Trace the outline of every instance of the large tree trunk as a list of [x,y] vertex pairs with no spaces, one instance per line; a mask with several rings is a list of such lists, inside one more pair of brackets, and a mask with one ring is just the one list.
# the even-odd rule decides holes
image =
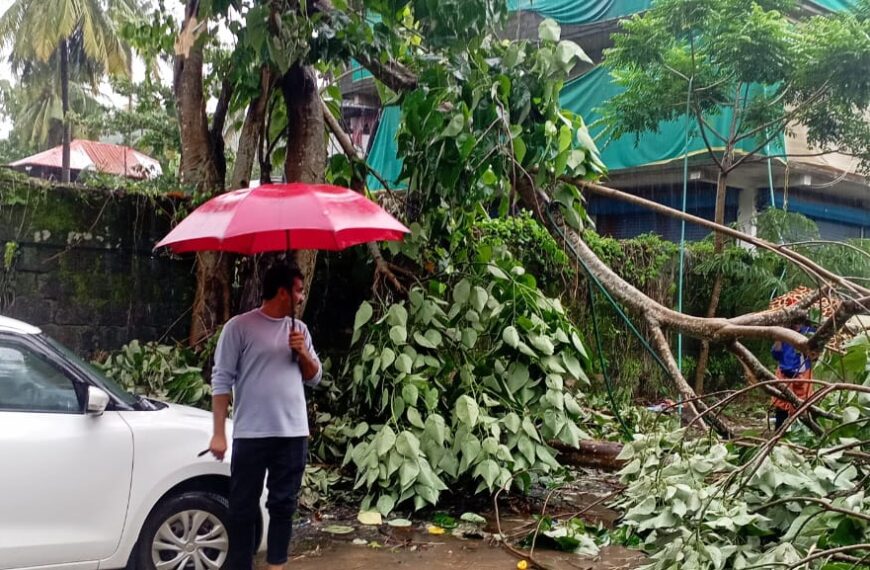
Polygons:
[[[325,176],[327,154],[325,124],[322,109],[322,104],[313,67],[294,65],[281,80],[281,87],[287,110],[288,127],[287,140],[287,150],[284,168],[284,177],[289,182],[322,183]],[[295,262],[305,276],[305,295],[307,300],[313,278],[317,255],[317,250],[300,250],[295,253]],[[300,317],[304,312],[306,302],[296,309]]]
[[[326,164],[326,139],[321,99],[317,88],[316,77],[313,68],[295,65],[278,81],[287,111],[287,150],[284,168],[284,177],[287,182],[321,183],[324,179]],[[279,254],[257,256],[244,287],[241,303],[245,306],[254,306],[259,301],[260,279],[269,266],[286,257]],[[313,279],[317,256],[317,250],[301,250],[293,252],[293,261],[305,276],[304,287],[306,301]],[[306,305],[305,300],[297,309],[297,316],[302,316]],[[270,157],[263,157],[266,162]]]
[[[176,56],[174,70],[174,90],[177,102],[180,130],[182,160],[180,174],[182,181],[193,184],[199,192],[209,195],[222,191],[224,182],[215,163],[206,111],[202,78],[203,64],[203,44],[197,41],[196,0],[190,0],[187,5],[185,18],[176,46]],[[193,306],[189,342],[194,347],[212,335],[216,329],[230,317],[230,255],[214,252],[198,253],[196,267],[197,287]]]
[[[260,144],[264,132],[267,109],[272,94],[273,72],[269,67],[264,65],[260,71],[260,93],[249,105],[240,138],[230,186],[234,189],[249,186],[254,162],[257,158]],[[255,255],[241,259],[238,268],[243,286],[237,302],[240,313],[254,308],[260,304],[262,271],[266,268],[261,255]]]
[[[727,190],[728,169],[731,165],[733,159],[730,152],[723,156],[722,166],[717,180],[716,199],[714,215],[714,220],[717,224],[724,225]],[[710,348],[710,341],[702,340],[694,377],[694,388],[696,393],[704,394],[704,381],[709,362]],[[723,285],[723,275],[718,270],[715,275],[709,303],[705,315],[708,319],[715,317],[721,297]],[[724,249],[725,236],[717,232],[714,235],[714,256],[720,256]]]
[[240,137],[230,185],[231,189],[243,188],[249,186],[253,165],[257,156],[258,146],[263,129],[268,102],[271,94],[272,78],[272,73],[269,67],[264,65],[260,71],[260,93],[249,105]]
[[60,43],[59,47],[60,53],[60,69],[61,89],[62,111],[62,160],[61,183],[70,183],[70,154],[71,132],[69,120],[69,56],[68,43],[65,37]]

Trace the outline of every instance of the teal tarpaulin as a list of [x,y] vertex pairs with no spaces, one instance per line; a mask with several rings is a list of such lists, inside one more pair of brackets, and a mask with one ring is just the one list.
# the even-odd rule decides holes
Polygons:
[[[398,106],[388,106],[383,109],[375,136],[367,158],[368,165],[377,172],[390,185],[391,189],[400,187],[397,181],[402,169],[402,162],[398,157],[398,149],[396,137],[399,127],[401,112]],[[370,174],[367,178],[367,185],[370,190],[384,190],[383,186],[378,179]]]
[[809,0],[809,3],[831,11],[849,11],[854,10],[857,6],[857,0]]
[[[612,141],[597,140],[602,160],[611,171],[676,160],[682,158],[684,151],[686,120],[682,119],[662,123],[657,133],[644,133],[636,142],[634,134]],[[614,84],[608,71],[601,66],[567,84],[561,92],[562,107],[582,116],[589,125],[594,136],[600,134],[602,127],[592,124],[600,117],[596,111],[612,97],[620,92],[620,87]],[[369,165],[379,173],[393,187],[402,187],[397,182],[403,164],[398,157],[396,137],[401,116],[400,108],[388,107],[384,111],[368,157]],[[692,121],[689,141],[689,154],[698,154],[707,152],[704,142]],[[719,133],[727,132],[731,117],[731,110],[724,110],[717,115],[706,117]],[[780,155],[785,153],[783,137],[778,137],[769,145],[768,154]],[[745,151],[753,150],[760,141],[748,140],[739,147]],[[372,176],[368,176],[369,189],[382,189],[382,185]],[[718,146],[714,136],[708,134],[712,147]]]
[[[682,157],[684,152],[686,122],[684,117],[675,121],[661,123],[657,133],[649,132],[642,134],[636,142],[635,136],[630,134],[613,141],[598,140],[602,161],[611,171],[671,161]],[[599,67],[566,85],[561,92],[561,103],[563,107],[582,116],[588,125],[592,125],[591,132],[596,137],[604,128],[593,125],[600,117],[596,110],[621,91],[620,87],[614,83],[606,68]],[[719,133],[728,133],[732,115],[729,108],[714,116],[705,117]],[[688,153],[695,154],[707,152],[703,139],[691,120]],[[784,140],[780,138],[770,144],[770,154],[784,154]],[[740,148],[745,151],[753,150],[762,141],[748,140]],[[721,146],[721,141],[717,141],[712,134],[707,134],[712,147]]]
[[562,24],[582,24],[615,19],[645,10],[651,6],[651,0],[592,0],[588,1],[568,0],[508,0],[508,8],[512,11],[522,10],[535,12],[545,17],[551,18]]
[[[592,0],[588,1],[570,0],[508,0],[508,8],[512,11],[520,10],[536,12],[542,16],[551,18],[562,24],[582,24],[615,19],[627,16],[647,9],[652,5],[652,0]],[[832,11],[841,11],[855,9],[858,0],[807,0],[807,3]]]

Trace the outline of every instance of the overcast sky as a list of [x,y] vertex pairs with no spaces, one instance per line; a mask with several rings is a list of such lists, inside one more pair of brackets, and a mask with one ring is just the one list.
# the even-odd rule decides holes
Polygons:
[[[0,54],[0,79],[15,81],[8,62],[8,50],[3,50]],[[144,66],[141,60],[134,58],[132,71],[134,80],[141,80],[144,76]],[[110,90],[106,87],[103,94],[105,103],[108,104],[114,103],[119,105],[125,103],[126,99],[110,96]],[[0,119],[0,138],[4,138],[8,135],[11,125],[6,119]],[[179,16],[183,15],[183,2],[170,0],[167,6],[179,9]],[[14,0],[0,0],[0,13],[4,13],[14,2]]]

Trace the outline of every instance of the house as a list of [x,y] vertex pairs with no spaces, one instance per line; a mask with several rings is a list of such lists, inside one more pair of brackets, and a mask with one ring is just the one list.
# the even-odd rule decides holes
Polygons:
[[[160,175],[162,171],[158,161],[132,148],[120,145],[87,140],[75,139],[70,144],[70,180],[75,182],[82,172],[90,171],[125,177],[132,179],[149,179]],[[12,168],[25,173],[31,176],[51,180],[60,180],[62,167],[62,145],[13,162],[8,165]]]
[[[808,154],[805,134],[798,129],[793,135],[772,143],[765,154],[771,158],[743,165],[730,174],[726,206],[726,223],[737,223],[744,231],[755,234],[755,214],[771,206],[803,214],[816,222],[824,239],[870,238],[870,187],[866,178],[856,173],[856,161],[841,155],[782,158],[783,154]],[[687,212],[709,219],[713,218],[717,172],[699,134],[690,135],[685,153],[685,120],[662,125],[659,133],[645,133],[636,143],[633,135],[609,142],[600,140],[603,160],[610,170],[605,184],[678,208],[682,206],[684,157],[688,153]],[[509,0],[512,15],[506,29],[516,31],[517,37],[536,37],[538,25],[545,18],[554,18],[562,27],[562,37],[579,43],[595,63],[600,63],[620,20],[648,8],[652,0],[596,0],[584,3],[573,0]],[[397,107],[380,108],[372,77],[357,69],[340,83],[355,116],[381,115],[368,150],[368,162],[386,181],[396,181],[402,168],[397,156],[395,136],[401,116]],[[626,203],[591,195],[587,207],[600,233],[624,239],[652,231],[677,242],[680,235],[680,221]],[[618,91],[607,70],[597,65],[580,66],[561,92],[562,106],[579,114],[591,125],[597,117],[594,111]],[[854,2],[847,0],[803,0],[798,10],[805,15],[849,9]],[[690,224],[686,227],[687,239],[702,239],[709,231]],[[369,178],[370,189],[382,187],[374,177]],[[724,111],[719,119],[728,120]]]

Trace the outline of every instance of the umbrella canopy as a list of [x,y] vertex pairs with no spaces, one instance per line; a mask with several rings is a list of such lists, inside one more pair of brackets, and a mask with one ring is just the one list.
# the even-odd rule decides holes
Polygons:
[[219,195],[200,206],[177,225],[155,248],[168,247],[175,253],[202,251],[224,251],[247,254],[298,249],[339,250],[365,242],[401,240],[409,230],[378,205],[355,191],[335,186],[295,183],[291,184],[272,184],[238,190]]

